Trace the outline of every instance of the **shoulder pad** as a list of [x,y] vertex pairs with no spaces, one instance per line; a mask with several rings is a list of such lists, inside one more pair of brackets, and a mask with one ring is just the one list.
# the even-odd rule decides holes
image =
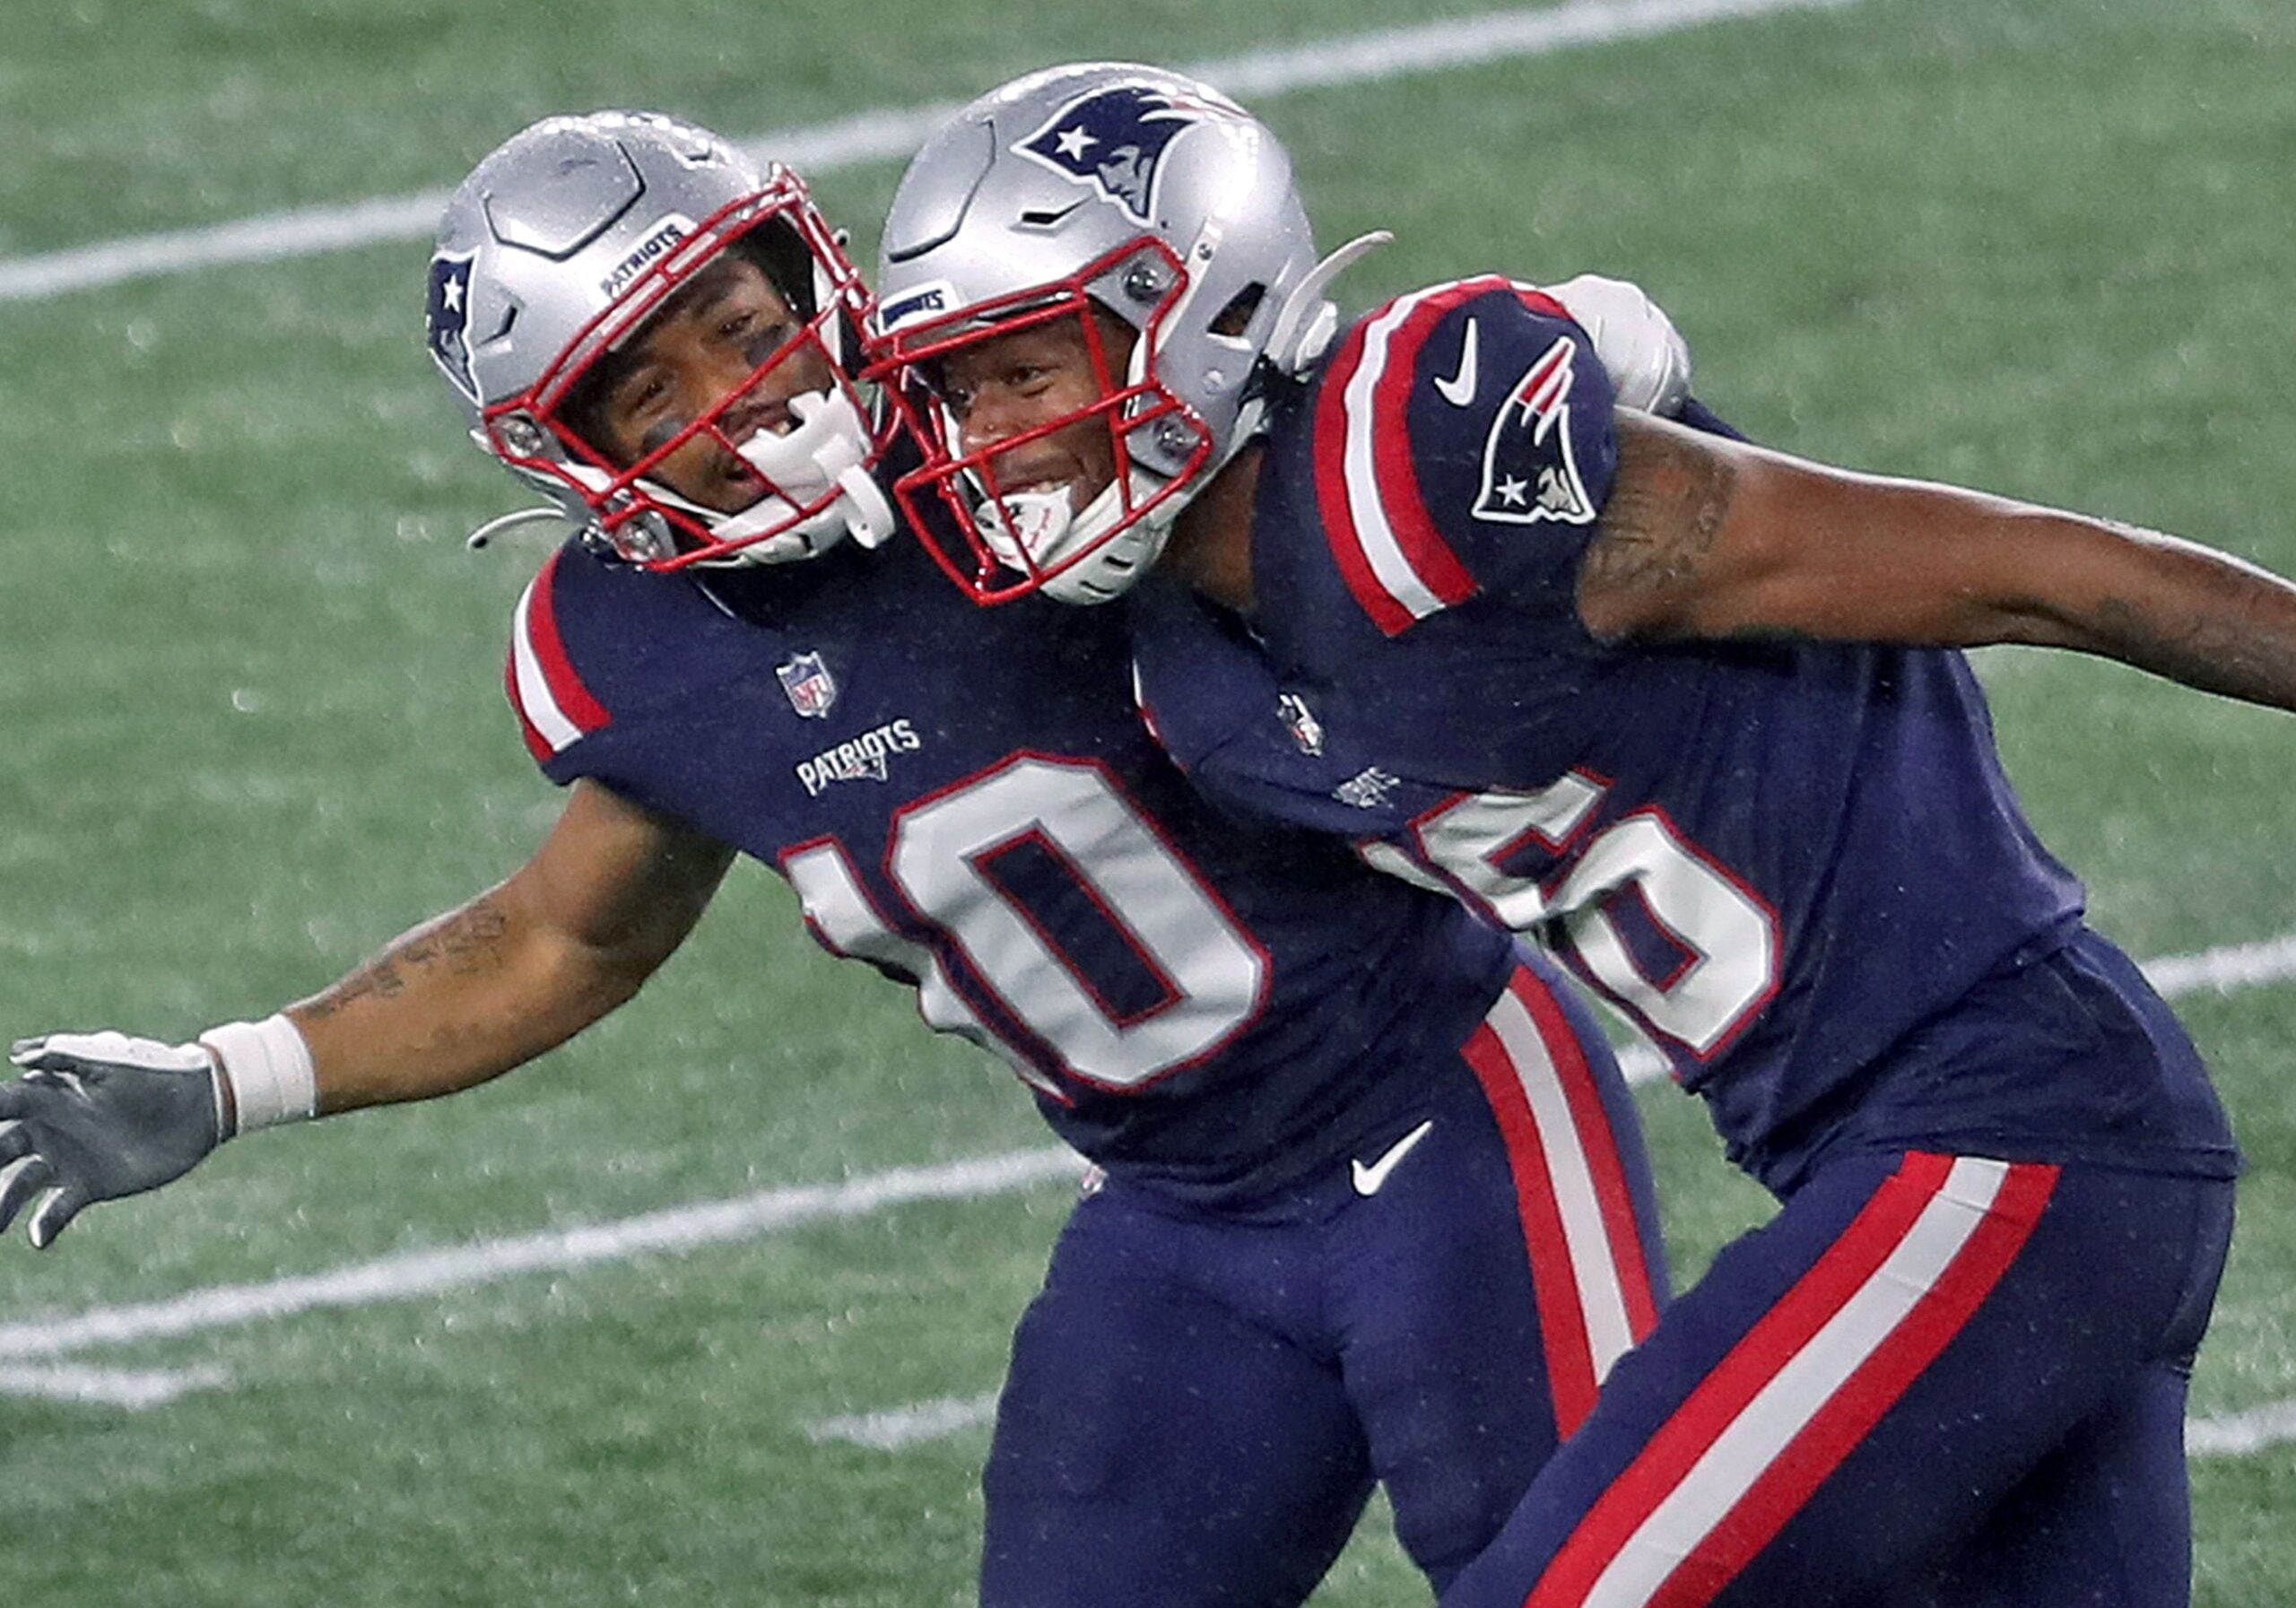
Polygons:
[[1339,345],[1320,382],[1312,425],[1317,508],[1336,565],[1357,604],[1388,636],[1468,599],[1498,579],[1482,561],[1492,538],[1527,525],[1592,526],[1615,453],[1610,422],[1613,393],[1591,340],[1558,301],[1534,288],[1491,274],[1401,296],[1358,323]]

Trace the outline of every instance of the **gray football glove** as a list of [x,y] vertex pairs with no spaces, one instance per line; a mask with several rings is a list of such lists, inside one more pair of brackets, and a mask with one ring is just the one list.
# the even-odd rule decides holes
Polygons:
[[174,1046],[109,1031],[93,1034],[62,1033],[16,1041],[9,1057],[25,1073],[1,1087],[0,1164],[24,1162],[0,1189],[0,1233],[4,1233],[19,1212],[44,1189],[50,1193],[29,1221],[33,1246],[45,1247],[86,1205],[155,1188],[184,1174],[223,1139],[216,1066],[212,1054],[198,1044]]
[[1670,418],[1677,415],[1692,387],[1692,364],[1687,344],[1670,318],[1637,284],[1594,274],[1582,274],[1545,289],[1588,334],[1611,378],[1618,405]]

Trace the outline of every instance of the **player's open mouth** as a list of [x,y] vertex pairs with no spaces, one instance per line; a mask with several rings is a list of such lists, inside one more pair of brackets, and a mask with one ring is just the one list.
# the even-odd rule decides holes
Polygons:
[[[720,450],[718,466],[721,475],[727,484],[752,499],[768,489],[768,482],[753,465],[737,453]],[[745,443],[764,433],[787,434],[796,424],[787,406],[778,404],[770,405],[749,421],[750,427],[732,438]]]
[[745,463],[739,460],[730,460],[720,466],[720,477],[736,510],[746,508],[766,493],[769,489],[764,477]]
[[999,497],[1039,497],[1077,491],[1084,478],[1080,466],[1065,455],[1057,457],[1035,456],[1031,460],[1010,462],[997,466],[996,483]]

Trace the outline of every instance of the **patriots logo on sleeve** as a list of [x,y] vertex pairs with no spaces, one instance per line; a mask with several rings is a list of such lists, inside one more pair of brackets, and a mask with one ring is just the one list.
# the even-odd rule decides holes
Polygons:
[[1570,433],[1570,399],[1578,352],[1577,341],[1561,335],[1537,358],[1517,382],[1492,422],[1483,453],[1480,489],[1471,512],[1475,519],[1494,523],[1530,525],[1544,522],[1584,526],[1596,517],[1577,463]]
[[451,383],[475,405],[481,401],[472,369],[472,355],[468,339],[469,296],[474,255],[440,253],[431,260],[426,300],[426,333],[430,352]]
[[1121,206],[1137,223],[1147,224],[1153,221],[1158,172],[1167,148],[1179,133],[1222,109],[1212,105],[1179,100],[1159,90],[1135,83],[1101,90],[1070,103],[1013,149],[1072,180],[1091,186],[1102,198]]

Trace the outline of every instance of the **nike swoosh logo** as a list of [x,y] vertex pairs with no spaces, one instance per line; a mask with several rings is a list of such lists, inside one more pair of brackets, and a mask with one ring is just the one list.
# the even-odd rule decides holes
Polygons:
[[1450,378],[1436,378],[1435,387],[1445,401],[1456,407],[1465,408],[1473,400],[1477,386],[1479,321],[1471,317],[1466,326],[1457,369]]
[[1351,1161],[1352,1184],[1358,1194],[1367,1197],[1377,1194],[1397,1166],[1431,1129],[1434,1121],[1431,1118],[1424,1121],[1396,1142],[1368,1167],[1360,1158]]

